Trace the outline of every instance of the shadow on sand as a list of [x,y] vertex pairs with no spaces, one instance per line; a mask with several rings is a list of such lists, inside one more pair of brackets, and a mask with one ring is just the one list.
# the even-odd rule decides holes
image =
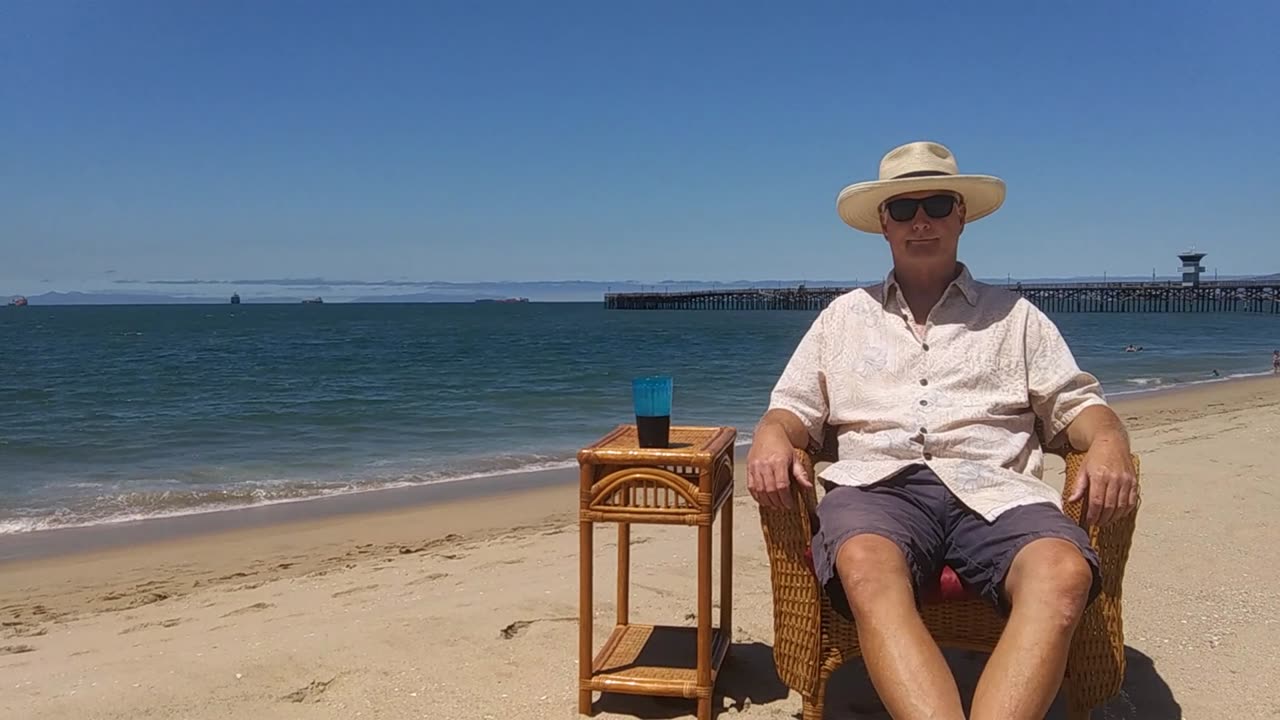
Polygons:
[[[772,647],[760,642],[733,644],[721,669],[712,708],[736,709],[741,712],[754,705],[766,705],[786,698],[790,691],[778,678],[773,664]],[[661,720],[691,716],[696,713],[696,701],[678,698],[662,698],[616,694],[602,694],[594,704],[595,711],[613,713],[648,720]]]
[[[1092,720],[1179,720],[1182,716],[1181,707],[1175,700],[1170,688],[1156,670],[1151,659],[1136,649],[1126,646],[1126,675],[1120,693],[1103,706],[1094,709]],[[834,674],[829,681],[825,716],[833,720],[888,720],[889,716],[880,705],[861,659],[848,663]],[[986,653],[948,650],[943,652],[956,678],[967,711],[971,703],[974,690],[987,661]],[[1060,693],[1045,720],[1065,720],[1067,716],[1066,698]]]
[[[718,681],[714,707],[747,711],[752,705],[764,705],[786,699],[790,693],[775,674],[771,646],[755,642],[733,646]],[[1094,710],[1091,720],[1179,720],[1182,716],[1181,707],[1149,657],[1132,647],[1126,647],[1126,678],[1119,694],[1105,705]],[[876,695],[861,660],[854,660],[839,669],[829,680],[825,716],[829,720],[889,720]],[[693,700],[607,694],[597,700],[594,710],[650,720],[660,720],[693,716],[696,706]],[[944,653],[956,678],[967,711],[987,657],[984,653],[948,650]],[[1065,698],[1059,695],[1045,720],[1063,720],[1067,717]]]

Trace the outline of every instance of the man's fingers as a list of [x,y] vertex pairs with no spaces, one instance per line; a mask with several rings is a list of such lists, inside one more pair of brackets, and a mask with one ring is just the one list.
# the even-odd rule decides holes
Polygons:
[[1087,521],[1090,526],[1097,526],[1103,513],[1106,499],[1106,487],[1104,483],[1096,477],[1090,476],[1090,488],[1088,494]]
[[792,460],[792,472],[797,482],[806,488],[813,488],[812,480],[808,476],[804,464],[800,459],[797,458]]
[[776,463],[771,461],[764,465],[762,469],[762,475],[764,483],[764,490],[770,506],[777,508],[783,508],[787,506],[786,501],[783,496],[779,493],[779,482]]
[[1099,525],[1104,526],[1112,522],[1117,516],[1120,502],[1119,495],[1121,490],[1122,480],[1118,477],[1110,474],[1104,483],[1106,490],[1104,497],[1103,509],[1099,521]]
[[1089,485],[1089,479],[1085,470],[1082,466],[1076,476],[1073,491],[1068,500],[1070,502],[1075,502],[1084,497]]
[[774,476],[778,495],[782,503],[783,507],[790,508],[794,507],[794,499],[790,489],[790,479],[788,463],[784,460],[780,460],[774,467]]

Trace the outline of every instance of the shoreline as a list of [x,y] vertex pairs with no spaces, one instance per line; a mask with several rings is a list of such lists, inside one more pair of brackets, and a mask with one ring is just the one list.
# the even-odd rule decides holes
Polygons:
[[[501,473],[488,476],[404,486],[377,488],[256,505],[213,509],[173,515],[0,534],[0,569],[12,564],[231,533],[269,530],[356,516],[376,517],[380,514],[448,507],[452,504],[482,502],[487,499],[501,501],[527,494],[547,517],[576,512],[569,497],[560,509],[542,502],[544,494],[553,489],[575,493],[578,480],[575,466]],[[1110,393],[1107,400],[1133,430],[1148,426],[1150,419],[1137,416],[1150,404],[1183,403],[1200,395],[1209,396],[1230,388],[1270,387],[1267,382],[1277,379],[1270,373],[1263,375],[1218,378],[1180,385]],[[740,440],[735,451],[739,465],[743,461],[750,445]]]

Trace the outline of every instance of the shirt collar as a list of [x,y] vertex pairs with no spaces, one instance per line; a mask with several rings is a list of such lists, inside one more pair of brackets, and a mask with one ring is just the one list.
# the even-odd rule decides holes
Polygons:
[[[968,268],[964,263],[958,263],[961,269],[960,273],[949,285],[943,295],[944,299],[952,287],[957,288],[968,303],[972,306],[976,306],[978,294],[977,285]],[[883,284],[882,306],[886,304],[891,296],[891,291],[899,290],[894,271],[890,269]]]

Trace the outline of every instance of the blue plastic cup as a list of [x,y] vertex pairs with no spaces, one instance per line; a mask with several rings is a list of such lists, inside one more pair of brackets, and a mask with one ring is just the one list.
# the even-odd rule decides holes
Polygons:
[[673,379],[669,376],[651,376],[633,379],[633,397],[639,445],[645,448],[664,448],[669,446],[670,419],[673,394]]

